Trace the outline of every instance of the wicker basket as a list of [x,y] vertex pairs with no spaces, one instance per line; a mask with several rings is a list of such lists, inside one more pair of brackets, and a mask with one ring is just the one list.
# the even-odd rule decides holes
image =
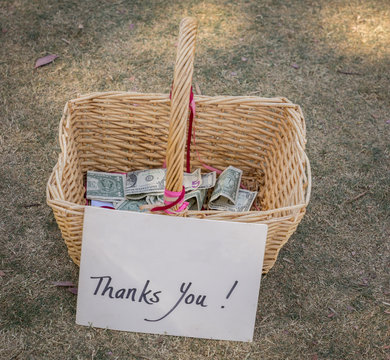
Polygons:
[[[197,25],[193,19],[187,17],[181,23],[171,100],[169,94],[147,94],[124,92],[94,93],[68,101],[65,106],[59,129],[60,155],[47,184],[47,203],[52,209],[71,258],[78,265],[80,259],[85,197],[84,178],[87,170],[97,170],[109,172],[126,172],[130,170],[161,167],[165,159],[167,166],[167,190],[180,191],[182,187],[188,102],[192,78],[196,31]],[[268,224],[268,231],[263,269],[264,274],[274,265],[279,251],[296,229],[303,216],[310,197],[311,181],[310,164],[305,152],[305,123],[300,107],[283,98],[269,98],[238,96],[195,96],[196,110],[196,153],[191,153],[191,164],[193,168],[203,166],[199,160],[214,167],[222,169],[232,165],[243,170],[243,184],[250,190],[259,191],[254,205],[260,210],[237,213],[224,211],[187,211],[184,216],[230,221]]]

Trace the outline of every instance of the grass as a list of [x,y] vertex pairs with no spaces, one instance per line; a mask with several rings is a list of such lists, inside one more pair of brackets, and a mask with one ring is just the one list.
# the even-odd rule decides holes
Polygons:
[[[387,0],[317,1],[241,0],[237,1],[207,0],[197,2],[135,1],[36,1],[14,0],[0,3],[0,269],[5,273],[0,278],[0,359],[376,359],[390,359],[389,307],[390,299],[389,153],[390,119],[390,8]],[[51,281],[78,279],[78,269],[70,260],[51,211],[45,204],[45,185],[59,153],[57,138],[58,126],[64,104],[78,93],[114,90],[129,90],[143,92],[169,92],[172,77],[178,23],[186,14],[197,17],[200,23],[194,78],[204,94],[284,96],[301,105],[306,118],[308,142],[307,149],[313,172],[312,198],[307,213],[295,234],[282,250],[275,266],[262,282],[253,344],[127,333],[75,326],[76,296],[52,286]],[[46,67],[34,70],[35,59],[50,53],[58,54],[59,58]]]

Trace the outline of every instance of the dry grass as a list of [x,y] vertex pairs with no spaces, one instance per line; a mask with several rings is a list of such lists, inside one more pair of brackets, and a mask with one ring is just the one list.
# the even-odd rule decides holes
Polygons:
[[[390,280],[389,172],[390,102],[390,7],[387,0],[320,1],[300,0],[231,1],[211,0],[197,2],[133,1],[1,1],[0,8],[0,262],[0,269],[6,274],[0,277],[0,308],[1,316],[0,359],[375,359],[390,359]],[[201,21],[194,77],[204,94],[260,94],[267,97],[282,95],[301,105],[306,117],[308,132],[308,152],[313,170],[313,195],[306,217],[282,252],[276,265],[262,282],[254,342],[250,344],[117,332],[75,326],[76,296],[49,285],[52,280],[77,280],[79,270],[70,261],[50,209],[45,204],[45,185],[58,154],[57,131],[63,105],[78,93],[112,90],[136,90],[142,92],[168,92],[172,76],[177,28],[180,19],[187,14],[195,16]],[[35,59],[53,52],[60,56],[52,65],[33,71]]]

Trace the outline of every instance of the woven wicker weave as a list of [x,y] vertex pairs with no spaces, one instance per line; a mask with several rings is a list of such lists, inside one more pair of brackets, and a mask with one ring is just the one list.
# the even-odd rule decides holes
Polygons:
[[[192,77],[196,30],[196,22],[189,17],[181,22],[172,94],[172,101],[168,94],[146,94],[123,92],[109,92],[89,94],[67,102],[60,124],[59,135],[61,153],[47,184],[47,203],[52,208],[70,256],[75,263],[79,264],[80,258],[85,198],[84,177],[88,170],[119,172],[148,168],[161,168],[165,159],[167,163],[167,188],[172,191],[181,191],[184,161],[186,122],[188,118],[188,102]],[[258,194],[255,204],[260,211],[236,212],[218,211],[188,211],[181,215],[208,219],[268,224],[268,231],[263,269],[264,274],[274,265],[279,251],[296,229],[303,216],[310,197],[311,181],[310,164],[305,152],[305,123],[300,107],[283,98],[268,98],[237,96],[195,96],[196,108],[195,128],[197,153],[190,154],[192,168],[201,167],[199,160],[216,168],[223,169],[230,165],[243,169],[243,184],[250,190],[257,190]]]

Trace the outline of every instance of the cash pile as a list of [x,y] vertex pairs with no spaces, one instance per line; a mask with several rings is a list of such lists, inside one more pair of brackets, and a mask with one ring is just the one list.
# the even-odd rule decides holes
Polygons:
[[[152,207],[163,204],[166,173],[166,169],[148,169],[132,171],[128,173],[109,173],[93,171],[87,171],[86,196],[92,206],[106,207],[120,210],[136,211],[140,212],[147,211]],[[203,209],[230,211],[238,212],[249,211],[257,195],[257,192],[241,189],[242,170],[229,165],[217,178],[216,172],[210,172],[202,175],[199,168],[192,173],[184,173],[183,182],[185,189],[185,201],[189,202],[188,209],[199,211]],[[210,194],[207,205],[205,203],[209,190]]]

